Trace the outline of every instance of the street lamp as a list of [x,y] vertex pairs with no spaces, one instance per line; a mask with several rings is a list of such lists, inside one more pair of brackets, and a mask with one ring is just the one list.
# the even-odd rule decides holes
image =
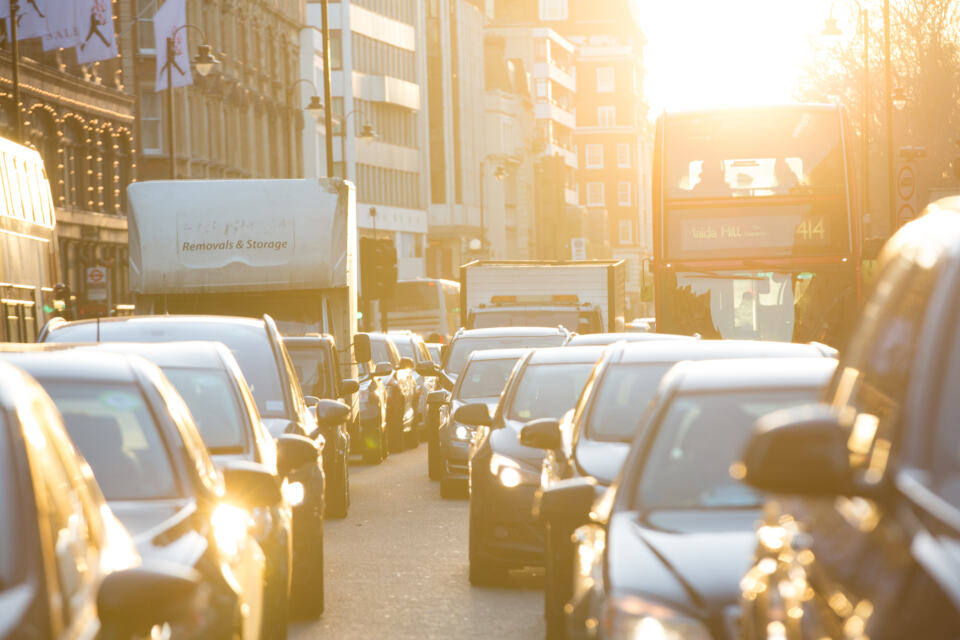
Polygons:
[[[361,111],[360,109],[354,109],[344,116],[340,122],[341,126],[340,134],[341,140],[341,159],[343,166],[343,178],[348,179],[346,152],[346,139],[347,125],[351,116]],[[355,140],[370,140],[375,139],[377,135],[373,127],[368,123],[364,123],[361,127],[361,131],[353,136]]]
[[[202,40],[207,40],[202,29],[192,24],[184,24],[177,28],[166,39],[166,60],[164,66],[166,71],[167,87],[168,127],[168,146],[170,161],[170,180],[176,180],[176,163],[174,125],[173,79],[172,75],[176,62],[175,36],[182,30],[190,28],[196,29],[200,34]],[[198,73],[203,77],[207,76],[220,61],[212,55],[209,44],[198,45],[198,53],[193,62]]]
[[306,111],[317,120],[319,121],[324,113],[324,105],[317,94],[317,88],[314,82],[309,79],[301,79],[296,80],[289,88],[291,92],[301,83],[307,84],[313,88],[314,94],[310,96],[308,105],[303,109]]

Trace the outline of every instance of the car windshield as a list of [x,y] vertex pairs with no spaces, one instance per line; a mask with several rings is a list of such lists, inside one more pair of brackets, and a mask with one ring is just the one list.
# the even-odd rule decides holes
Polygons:
[[0,590],[14,583],[18,570],[18,532],[20,528],[19,521],[21,514],[15,507],[15,493],[17,485],[10,453],[9,433],[6,427],[6,420],[4,414],[0,412],[0,540],[4,540],[0,547]]
[[594,366],[594,363],[551,363],[527,366],[523,371],[509,408],[506,413],[509,419],[516,421],[526,421],[543,418],[551,418],[558,419],[574,406]]
[[654,440],[641,470],[635,507],[641,510],[670,509],[752,508],[760,506],[762,498],[756,491],[730,476],[730,466],[740,460],[746,442],[757,419],[770,412],[802,405],[815,401],[817,393],[816,389],[792,389],[788,390],[756,390],[720,393],[689,394],[677,396],[671,403],[652,436]]
[[439,365],[441,361],[441,346],[437,344],[430,344],[426,346],[432,359],[435,363]]
[[586,423],[585,434],[589,439],[619,442],[631,442],[638,426],[638,418],[653,397],[664,374],[672,367],[674,363],[651,362],[647,363],[614,364],[609,366],[597,384],[590,414]]
[[464,366],[470,354],[476,351],[509,348],[529,348],[555,346],[560,346],[567,337],[559,332],[555,334],[538,336],[502,336],[464,337],[454,340],[449,349],[445,370],[454,375],[458,375]]
[[330,369],[331,365],[326,351],[321,347],[304,348],[287,345],[289,354],[298,378],[303,395],[327,399],[333,399],[335,395],[330,383]]
[[69,435],[91,467],[105,497],[109,500],[144,500],[177,498],[181,495],[168,452],[152,413],[139,389],[133,384],[113,382],[51,381],[42,384],[61,413]]
[[405,357],[410,358],[416,361],[412,339],[405,338],[401,337],[392,339],[399,352],[401,357]]
[[192,321],[187,319],[180,321],[173,317],[159,321],[130,321],[101,323],[99,329],[93,324],[88,323],[68,325],[49,333],[46,340],[50,342],[133,342],[218,341],[224,343],[233,353],[252,392],[262,416],[268,418],[281,418],[286,416],[287,405],[281,382],[282,378],[265,328],[262,324],[252,325],[229,322]]
[[388,363],[396,367],[398,363],[393,351],[389,347],[388,342],[384,339],[375,338],[371,340],[371,349],[372,359],[374,363]]
[[465,370],[458,380],[459,389],[456,395],[457,399],[471,399],[496,397],[500,395],[510,374],[520,356],[511,358],[490,360],[477,360],[469,362]]
[[204,443],[212,454],[241,453],[248,451],[249,443],[249,426],[241,411],[238,399],[226,371],[211,369],[171,368],[164,367],[163,371],[186,403],[194,419]]

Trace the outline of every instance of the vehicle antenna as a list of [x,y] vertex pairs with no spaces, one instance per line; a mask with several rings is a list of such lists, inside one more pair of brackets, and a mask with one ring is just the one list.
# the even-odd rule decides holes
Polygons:
[[100,316],[97,316],[96,321],[96,342],[99,343],[100,341]]

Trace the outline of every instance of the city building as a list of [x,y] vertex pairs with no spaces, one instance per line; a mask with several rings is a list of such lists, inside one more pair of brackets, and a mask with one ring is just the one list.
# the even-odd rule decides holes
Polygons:
[[[425,275],[425,253],[428,222],[427,203],[429,167],[424,90],[427,72],[424,4],[417,2],[387,2],[372,0],[329,2],[332,105],[334,120],[334,173],[356,183],[359,228],[363,236],[391,237],[397,250],[398,275],[401,279]],[[322,91],[321,4],[314,1],[306,4],[307,28],[301,46],[300,72]],[[327,175],[322,126],[309,122],[302,135],[303,157],[309,175]]]
[[[106,302],[87,300],[86,269],[97,266],[108,268],[112,305],[129,302],[127,271],[127,232],[125,188],[137,175],[135,136],[135,107],[130,74],[119,58],[86,64],[78,64],[74,48],[44,52],[40,37],[19,41],[19,70],[21,142],[38,150],[43,159],[54,197],[63,281],[70,286],[76,309],[81,316],[106,315],[110,310]],[[17,141],[13,94],[11,45],[5,34],[0,56],[0,135]],[[130,50],[131,37],[124,27],[130,23],[129,7],[114,1],[113,9],[121,53]]]

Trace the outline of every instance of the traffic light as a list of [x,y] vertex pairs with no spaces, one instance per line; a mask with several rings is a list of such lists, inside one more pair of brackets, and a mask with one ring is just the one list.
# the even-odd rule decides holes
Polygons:
[[392,239],[361,238],[359,242],[361,295],[368,300],[390,298],[397,280],[397,261],[396,252]]

